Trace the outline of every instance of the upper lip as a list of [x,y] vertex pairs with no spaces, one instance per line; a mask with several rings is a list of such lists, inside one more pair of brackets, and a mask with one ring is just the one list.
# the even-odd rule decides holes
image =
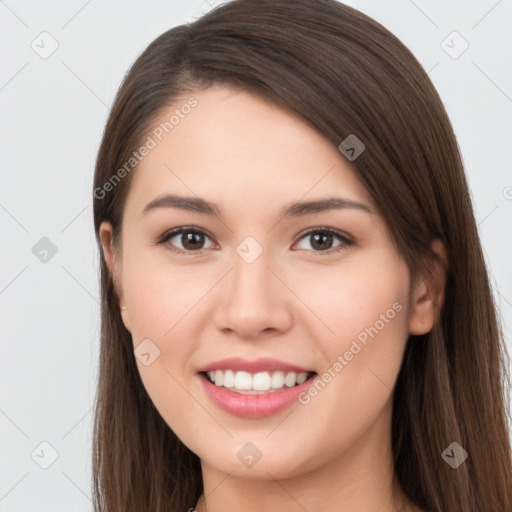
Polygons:
[[238,357],[232,357],[226,359],[218,360],[203,366],[196,371],[201,372],[207,372],[217,370],[224,370],[228,369],[236,371],[245,371],[250,373],[254,373],[266,371],[275,371],[282,370],[290,372],[303,373],[308,373],[314,371],[303,368],[297,365],[271,358],[262,358],[255,360],[249,360]]

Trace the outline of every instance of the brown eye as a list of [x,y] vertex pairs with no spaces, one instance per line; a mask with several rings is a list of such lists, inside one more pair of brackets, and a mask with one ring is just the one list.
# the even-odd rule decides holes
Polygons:
[[205,235],[201,233],[193,232],[184,232],[179,236],[181,236],[180,241],[185,249],[190,250],[194,250],[201,249],[204,243]]
[[332,234],[328,233],[314,233],[316,234],[310,235],[311,245],[314,249],[322,250],[329,249],[333,242],[334,238]]
[[201,253],[202,249],[214,247],[212,243],[209,247],[204,247],[205,242],[211,238],[206,233],[201,230],[183,227],[171,231],[163,235],[163,236],[157,243],[162,244],[166,244],[166,246],[171,252],[186,253]]
[[[302,247],[303,249],[312,250],[315,252],[331,252],[343,249],[344,248],[353,244],[353,241],[336,230],[329,228],[317,228],[310,231],[301,237],[301,240],[309,240],[309,247]],[[337,245],[333,245],[336,239],[340,241]]]

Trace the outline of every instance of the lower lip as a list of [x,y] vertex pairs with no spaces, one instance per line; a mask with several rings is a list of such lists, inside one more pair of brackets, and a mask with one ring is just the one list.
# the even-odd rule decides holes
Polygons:
[[234,392],[214,384],[203,374],[198,374],[206,393],[212,401],[221,409],[233,415],[246,418],[259,418],[271,415],[281,411],[290,406],[293,402],[298,401],[298,396],[310,386],[316,374],[301,384],[290,388],[286,388],[263,394],[253,395]]

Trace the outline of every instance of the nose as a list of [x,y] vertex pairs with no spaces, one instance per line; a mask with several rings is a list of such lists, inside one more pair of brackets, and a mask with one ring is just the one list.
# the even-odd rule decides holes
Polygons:
[[292,306],[293,294],[285,284],[286,280],[275,264],[267,257],[267,253],[265,251],[254,261],[249,263],[235,253],[232,260],[232,269],[224,279],[218,292],[214,317],[214,322],[218,330],[226,332],[236,332],[240,338],[251,339],[275,336],[290,329],[292,322]]

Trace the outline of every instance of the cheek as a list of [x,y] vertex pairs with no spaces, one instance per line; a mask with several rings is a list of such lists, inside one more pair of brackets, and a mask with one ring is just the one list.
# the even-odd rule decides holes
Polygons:
[[[353,415],[353,411],[359,407],[361,400],[368,400],[369,412],[382,406],[389,396],[399,371],[408,335],[407,311],[408,273],[406,266],[393,258],[379,257],[370,261],[363,261],[350,265],[341,265],[335,270],[331,268],[315,275],[315,279],[303,277],[301,293],[308,298],[308,305],[328,328],[314,318],[314,336],[325,360],[324,379],[320,374],[320,379],[326,382],[334,401],[340,401],[340,414]],[[351,389],[350,394],[345,393],[347,389]],[[311,293],[305,295],[307,288]]]
[[[186,397],[180,384],[191,371],[190,361],[200,338],[191,331],[196,322],[196,315],[200,308],[194,307],[205,292],[205,280],[194,279],[193,271],[158,262],[148,256],[149,252],[135,249],[126,252],[127,256],[123,262],[123,288],[129,313],[130,330],[138,368],[145,387],[158,410],[164,414],[160,407],[169,407],[170,403],[175,413],[185,412]],[[150,353],[151,364],[145,366],[143,357],[138,356],[139,353]]]
[[134,248],[129,253],[123,265],[123,287],[130,313],[130,322],[134,343],[139,339],[153,336],[158,339],[167,340],[171,339],[173,334],[194,317],[195,306],[208,289],[209,281],[206,274],[198,272],[194,265],[179,265],[173,264],[160,257],[156,258],[155,253],[166,250],[162,248],[141,248],[133,244]]
[[[303,293],[309,283],[308,304],[337,335],[332,335],[315,317],[310,324],[316,328],[316,339],[326,364],[317,378],[317,382],[302,398],[305,411],[316,418],[318,432],[329,432],[333,424],[343,425],[343,435],[332,434],[329,446],[333,451],[346,449],[361,433],[372,425],[390,402],[394,385],[399,371],[408,334],[407,323],[408,270],[394,261],[379,257],[372,265],[367,264],[340,266],[337,271],[316,275],[314,279],[302,279]],[[326,448],[317,457],[328,457],[330,452]],[[313,446],[315,442],[313,434],[309,441]]]
[[[363,341],[370,336],[369,331],[376,336],[375,328],[383,338],[396,338],[397,343],[403,336],[406,320],[406,299],[408,291],[408,273],[406,265],[387,254],[370,254],[360,257],[348,259],[336,266],[317,266],[313,271],[296,273],[295,277],[289,276],[288,280],[294,283],[294,291],[310,310],[308,324],[316,330],[316,338],[324,341],[327,353],[337,353],[345,347],[349,346],[351,341],[358,338]],[[300,311],[304,310],[303,319],[307,318],[305,310],[300,304]]]
[[[144,386],[152,402],[166,422],[182,434],[187,424],[186,418],[190,411],[190,394],[184,389],[190,386],[189,379],[192,372],[191,357],[198,346],[199,336],[194,335],[191,329],[195,321],[194,313],[200,309],[194,306],[205,292],[198,279],[179,271],[174,267],[151,262],[133,253],[133,257],[127,262],[123,269],[125,273],[124,288],[129,312],[130,326],[137,367]],[[150,364],[145,364],[143,354],[149,353]]]

